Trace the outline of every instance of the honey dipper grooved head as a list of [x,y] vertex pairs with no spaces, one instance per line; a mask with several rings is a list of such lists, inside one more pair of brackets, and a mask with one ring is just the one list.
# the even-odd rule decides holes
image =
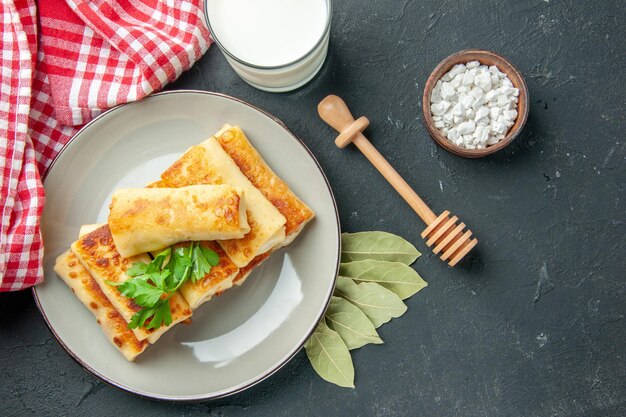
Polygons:
[[441,259],[448,262],[450,266],[455,266],[478,242],[476,238],[472,238],[472,232],[469,230],[463,231],[465,224],[461,223],[457,225],[458,217],[454,216],[450,217],[450,211],[445,211],[440,215],[422,232],[421,236],[426,240],[427,245],[431,247],[434,245],[433,252],[440,255]]

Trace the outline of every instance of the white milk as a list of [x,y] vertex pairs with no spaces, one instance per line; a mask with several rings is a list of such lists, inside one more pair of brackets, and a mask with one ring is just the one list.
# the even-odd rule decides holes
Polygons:
[[317,73],[324,61],[327,51],[329,32],[330,0],[206,0],[207,19],[213,36],[235,70],[244,80],[256,87],[270,91],[286,91],[299,87],[308,81]]

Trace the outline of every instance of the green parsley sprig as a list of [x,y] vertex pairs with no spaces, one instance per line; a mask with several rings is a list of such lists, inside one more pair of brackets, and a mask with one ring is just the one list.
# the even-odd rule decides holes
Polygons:
[[211,268],[219,263],[219,254],[203,246],[198,242],[191,242],[189,246],[170,247],[157,254],[150,263],[138,262],[133,264],[125,273],[132,278],[123,282],[105,281],[110,285],[116,286],[122,294],[132,299],[138,305],[142,307],[131,319],[128,325],[130,329],[141,327],[149,329],[157,329],[164,324],[168,327],[172,322],[171,312],[169,300],[182,284],[188,280],[194,283],[210,272]]

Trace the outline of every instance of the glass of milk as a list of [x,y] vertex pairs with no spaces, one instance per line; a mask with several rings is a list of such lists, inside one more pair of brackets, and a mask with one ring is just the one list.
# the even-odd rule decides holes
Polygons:
[[234,70],[244,81],[259,89],[272,92],[281,92],[293,90],[305,84],[315,76],[322,66],[327,54],[330,30],[331,14],[331,0],[205,0],[205,13],[207,22],[213,38]]

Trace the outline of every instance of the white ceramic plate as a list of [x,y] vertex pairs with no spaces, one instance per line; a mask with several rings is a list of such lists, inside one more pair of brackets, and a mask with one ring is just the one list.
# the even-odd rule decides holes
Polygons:
[[[223,95],[194,91],[179,91],[154,95],[139,102],[114,108],[85,126],[59,154],[45,177],[46,202],[42,223],[45,246],[44,268],[45,282],[34,289],[35,299],[49,327],[66,351],[85,368],[102,379],[122,389],[147,397],[172,400],[196,400],[214,398],[239,392],[270,376],[297,353],[322,316],[333,290],[339,263],[340,249],[340,229],[336,206],[330,187],[320,167],[308,149],[277,119],[242,101]],[[141,187],[153,180],[188,148],[217,132],[224,123],[241,126],[250,140],[267,162],[316,213],[316,217],[290,246],[275,253],[251,275],[241,287],[233,288],[194,311],[192,325],[176,325],[133,363],[128,362],[105,338],[91,313],[80,303],[53,270],[54,260],[76,239],[80,225],[106,221],[111,194],[118,187]]]

